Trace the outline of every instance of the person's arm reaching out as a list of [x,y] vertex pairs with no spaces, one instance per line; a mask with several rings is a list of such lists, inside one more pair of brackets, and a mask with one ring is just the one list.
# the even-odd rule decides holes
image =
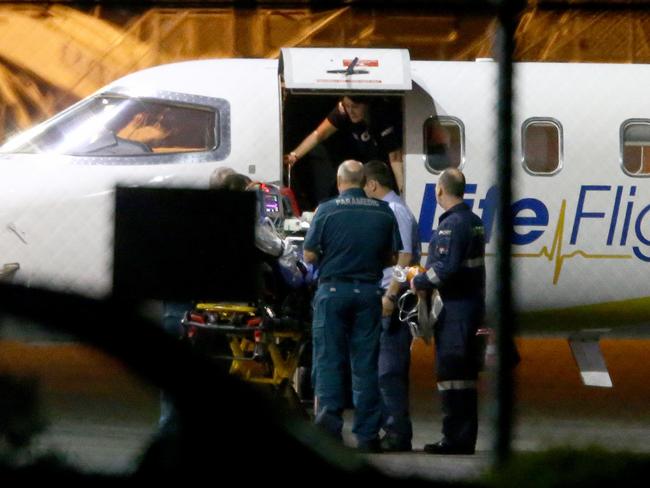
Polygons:
[[337,131],[337,129],[326,117],[315,130],[306,137],[303,140],[295,149],[285,156],[285,164],[292,166],[300,159],[306,155],[310,151],[319,143],[327,139]]

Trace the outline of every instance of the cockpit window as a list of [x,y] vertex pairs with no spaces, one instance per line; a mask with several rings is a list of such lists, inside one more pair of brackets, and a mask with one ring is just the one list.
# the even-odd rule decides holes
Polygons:
[[137,156],[155,153],[182,153],[212,151],[220,144],[217,136],[218,112],[208,107],[201,107],[164,101],[111,95],[92,98],[52,122],[35,135],[11,148],[11,152],[24,153],[48,153],[78,156]]

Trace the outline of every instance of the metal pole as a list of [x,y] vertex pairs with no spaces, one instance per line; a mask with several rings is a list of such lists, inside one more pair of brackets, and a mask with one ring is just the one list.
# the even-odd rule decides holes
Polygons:
[[494,452],[497,467],[506,463],[510,457],[513,419],[514,387],[512,364],[512,344],[515,326],[513,316],[512,289],[511,248],[512,218],[511,212],[512,174],[513,76],[513,60],[515,23],[519,2],[515,0],[500,0],[497,9],[497,31],[495,53],[498,63],[498,119],[497,182],[499,189],[497,251],[496,290],[497,312],[497,340],[498,356],[496,376],[496,430]]

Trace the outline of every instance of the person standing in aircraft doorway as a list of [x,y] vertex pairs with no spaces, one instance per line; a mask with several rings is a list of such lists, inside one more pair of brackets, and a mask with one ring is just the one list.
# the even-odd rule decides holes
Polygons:
[[[382,299],[382,326],[379,357],[379,383],[382,399],[382,425],[385,435],[381,444],[382,450],[386,452],[395,452],[412,451],[412,425],[409,409],[409,385],[410,351],[412,339],[409,327],[401,322],[396,304],[398,296],[404,291],[404,286],[393,277],[394,266],[384,268],[381,286],[384,291]],[[420,263],[420,242],[417,221],[402,199],[390,189],[391,177],[389,167],[383,161],[371,160],[364,167],[366,182],[364,189],[367,196],[387,202],[397,219],[402,246],[398,254],[397,266],[408,267]]]
[[441,400],[443,414],[442,439],[438,443],[424,445],[424,451],[433,454],[474,454],[478,427],[477,382],[480,365],[476,332],[483,322],[485,310],[485,266],[484,262],[485,244],[483,223],[464,202],[465,178],[461,171],[455,168],[446,170],[441,174],[436,187],[436,200],[445,211],[439,218],[438,228],[434,231],[429,245],[426,272],[414,276],[411,287],[418,291],[430,290],[437,288],[444,304],[434,331],[436,354],[437,386]]
[[371,160],[376,159],[390,162],[394,180],[391,187],[401,193],[404,187],[404,176],[402,146],[402,128],[400,111],[392,104],[381,98],[368,96],[346,95],[337,104],[334,108],[313,132],[303,139],[301,143],[284,158],[287,165],[292,166],[316,146],[338,131],[342,131],[346,137],[344,159],[353,159],[365,163]]

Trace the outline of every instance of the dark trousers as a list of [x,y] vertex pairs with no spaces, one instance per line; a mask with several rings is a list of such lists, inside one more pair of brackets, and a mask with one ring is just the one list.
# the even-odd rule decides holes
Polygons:
[[382,399],[382,426],[387,436],[398,444],[409,445],[412,439],[412,424],[409,411],[409,375],[412,337],[408,326],[400,322],[398,318],[398,312],[396,309],[391,316],[382,317],[382,329],[380,341],[379,364],[379,383]]
[[361,283],[328,283],[320,285],[314,298],[314,313],[312,334],[313,346],[313,369],[312,380],[315,392],[315,423],[340,440],[343,423],[342,414],[345,406],[347,365],[349,364],[352,376],[352,396],[355,412],[352,430],[361,446],[377,439],[381,421],[381,404],[378,383],[378,362],[381,308],[381,291],[375,284]]
[[477,392],[476,388],[466,388],[462,389],[439,391],[441,401],[443,416],[443,420],[442,431],[445,441],[452,445],[462,447],[475,447],[477,436],[478,426],[477,403]]
[[437,384],[442,406],[443,417],[442,434],[447,443],[461,447],[474,447],[476,442],[478,427],[477,383],[479,366],[478,357],[478,342],[476,334],[481,315],[472,312],[482,310],[469,300],[458,303],[446,303],[435,329]]

